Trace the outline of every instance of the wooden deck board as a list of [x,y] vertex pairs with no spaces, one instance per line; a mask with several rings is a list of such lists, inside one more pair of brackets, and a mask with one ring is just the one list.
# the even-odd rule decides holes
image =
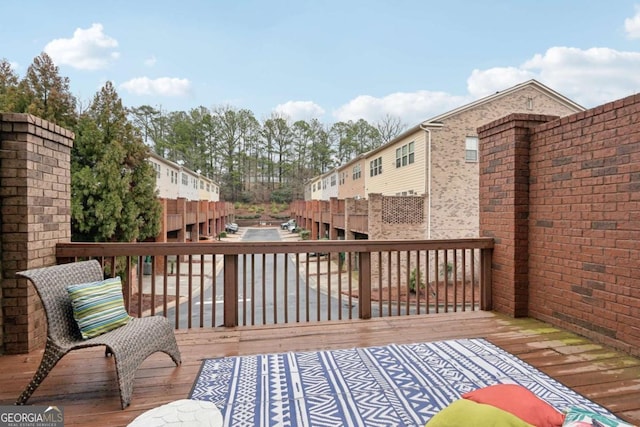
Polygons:
[[[124,410],[120,409],[113,360],[105,357],[102,348],[87,349],[70,353],[60,361],[30,400],[30,404],[63,406],[65,413],[65,426],[113,426],[126,425],[142,412],[173,400],[187,397],[204,358],[277,352],[332,349],[408,343],[474,337],[483,337],[631,422],[640,425],[640,360],[532,319],[513,319],[487,312],[463,312],[429,316],[399,317],[326,323],[294,324],[226,329],[202,329],[180,330],[176,332],[183,359],[182,365],[176,368],[168,356],[162,353],[154,354],[144,362],[137,373],[131,406]],[[27,355],[0,355],[0,405],[12,404],[31,378],[40,362],[42,351],[35,351]]]

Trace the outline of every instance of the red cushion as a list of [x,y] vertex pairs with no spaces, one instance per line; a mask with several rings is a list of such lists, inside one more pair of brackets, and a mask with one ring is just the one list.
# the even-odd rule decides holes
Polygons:
[[463,394],[462,397],[479,403],[492,405],[515,415],[530,424],[540,427],[561,427],[564,420],[564,415],[549,404],[524,387],[519,385],[511,384],[498,384],[479,389]]

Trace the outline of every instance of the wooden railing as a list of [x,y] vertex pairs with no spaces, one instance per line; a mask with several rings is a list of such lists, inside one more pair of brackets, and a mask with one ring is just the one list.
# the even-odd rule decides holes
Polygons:
[[488,238],[481,239],[370,241],[366,240],[273,242],[140,243],[66,243],[57,245],[58,262],[68,262],[81,259],[96,258],[102,261],[106,275],[124,277],[124,297],[131,316],[162,314],[174,320],[176,328],[254,325],[407,315],[485,309],[491,309],[491,278],[490,271],[493,240]]

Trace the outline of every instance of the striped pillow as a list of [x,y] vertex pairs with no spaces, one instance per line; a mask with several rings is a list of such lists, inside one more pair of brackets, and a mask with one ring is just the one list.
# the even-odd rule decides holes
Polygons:
[[94,337],[124,325],[131,319],[124,307],[121,279],[117,277],[90,283],[71,285],[67,287],[72,304],[74,317],[80,329],[83,338],[86,339]]

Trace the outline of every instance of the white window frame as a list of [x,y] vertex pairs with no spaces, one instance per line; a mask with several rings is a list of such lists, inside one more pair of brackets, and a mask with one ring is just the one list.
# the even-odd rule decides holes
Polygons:
[[370,176],[372,177],[383,174],[382,173],[382,157],[378,157],[371,161],[370,162]]
[[415,142],[413,141],[396,149],[396,163],[395,161],[396,168],[398,168],[409,165],[414,163],[415,159]]
[[361,177],[361,166],[359,163],[355,165],[352,170],[353,175],[352,178],[354,180],[360,179]]
[[478,145],[479,145],[477,136],[467,136],[465,140],[465,161],[472,163],[478,163],[479,153]]

